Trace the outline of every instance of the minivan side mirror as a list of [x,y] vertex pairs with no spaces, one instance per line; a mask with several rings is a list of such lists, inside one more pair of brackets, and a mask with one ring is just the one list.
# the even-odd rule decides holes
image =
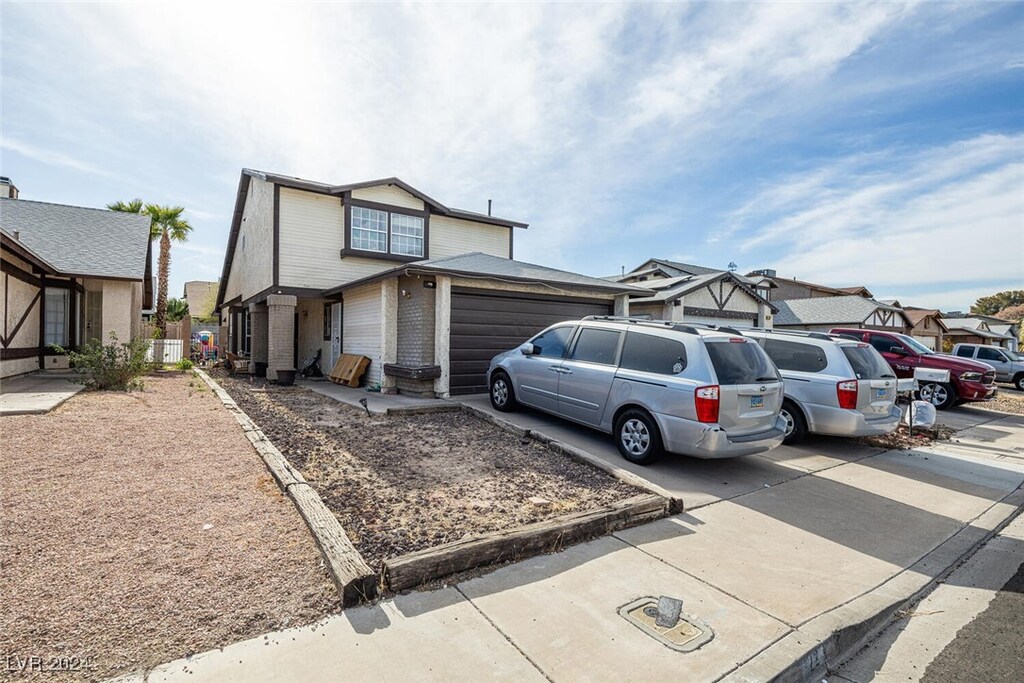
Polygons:
[[535,355],[538,351],[534,345],[529,342],[525,342],[519,346],[520,352],[524,355]]

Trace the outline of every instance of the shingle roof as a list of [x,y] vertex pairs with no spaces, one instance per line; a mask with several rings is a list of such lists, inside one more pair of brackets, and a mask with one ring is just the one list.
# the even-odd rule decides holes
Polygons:
[[779,308],[774,324],[780,326],[810,324],[861,324],[877,309],[897,311],[906,319],[905,313],[899,308],[857,295],[793,299],[774,302]]
[[0,198],[0,228],[12,235],[17,230],[19,241],[64,274],[142,280],[145,276],[150,235],[150,219],[140,215],[26,200]]
[[415,261],[379,274],[324,291],[328,295],[372,281],[389,277],[402,273],[432,273],[481,278],[560,285],[566,287],[575,287],[619,293],[642,293],[647,290],[635,286],[611,282],[598,278],[477,252],[473,252],[444,258]]

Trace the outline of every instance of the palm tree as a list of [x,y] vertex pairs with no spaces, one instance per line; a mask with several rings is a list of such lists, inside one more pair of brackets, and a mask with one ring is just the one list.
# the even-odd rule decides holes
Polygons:
[[151,221],[150,240],[160,239],[160,251],[158,263],[158,284],[155,325],[161,336],[166,336],[168,281],[169,275],[171,240],[185,242],[192,228],[186,219],[181,218],[185,208],[146,204],[139,198],[127,202],[119,201],[108,204],[106,208],[115,211],[148,215]]
[[167,300],[167,320],[170,322],[177,322],[181,320],[189,314],[189,309],[188,304],[185,300],[176,298],[171,298]]
[[182,243],[188,240],[188,235],[192,228],[186,219],[181,218],[185,208],[146,204],[145,211],[152,218],[151,238],[160,238],[160,251],[158,263],[158,288],[155,325],[160,332],[162,336],[166,336],[168,281],[170,261],[171,241]]

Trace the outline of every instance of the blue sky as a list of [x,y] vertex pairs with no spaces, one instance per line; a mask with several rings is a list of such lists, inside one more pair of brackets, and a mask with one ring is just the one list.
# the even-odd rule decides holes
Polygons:
[[2,3],[2,174],[11,176],[24,198],[92,206],[130,197],[185,206],[195,230],[189,244],[173,249],[171,294],[180,296],[183,281],[219,277],[239,171],[246,166],[340,184],[395,175],[451,206],[482,211],[493,198],[495,214],[531,223],[516,239],[516,258],[596,275],[614,274],[653,255],[722,268],[734,260],[742,271],[774,266],[780,274],[840,286],[866,284],[880,298],[898,297],[906,304],[963,310],[981,295],[1024,285],[1024,3],[534,4],[247,4],[243,13],[233,4],[60,4]]

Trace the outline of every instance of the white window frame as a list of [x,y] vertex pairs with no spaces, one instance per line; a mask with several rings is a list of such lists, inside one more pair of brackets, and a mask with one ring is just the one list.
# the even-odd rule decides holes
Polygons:
[[[390,216],[388,212],[368,207],[352,206],[350,218],[351,223],[350,234],[352,243],[350,247],[357,250],[378,253],[388,253],[388,246]],[[362,233],[368,233],[382,236],[383,242],[383,249],[371,248],[358,242],[357,232]],[[359,221],[369,221],[377,218],[372,214],[380,214],[383,218],[383,228],[356,226],[357,212],[367,212],[367,216],[360,216]]]
[[[65,288],[51,287],[46,287],[44,293],[44,346],[54,344],[66,348],[69,344],[69,333],[70,329],[69,320],[70,290]],[[60,295],[61,303],[54,301],[55,297]]]
[[[389,213],[389,250],[391,254],[402,256],[420,257],[424,256],[426,222],[423,217],[400,213]],[[396,236],[410,241],[418,240],[419,246],[418,252],[402,251],[395,248]],[[405,219],[414,223],[413,225],[401,225],[399,229],[414,231],[418,230],[418,234],[411,234],[407,232],[396,232],[396,218]],[[400,243],[405,240],[399,240]],[[418,225],[415,224],[418,220]]]

